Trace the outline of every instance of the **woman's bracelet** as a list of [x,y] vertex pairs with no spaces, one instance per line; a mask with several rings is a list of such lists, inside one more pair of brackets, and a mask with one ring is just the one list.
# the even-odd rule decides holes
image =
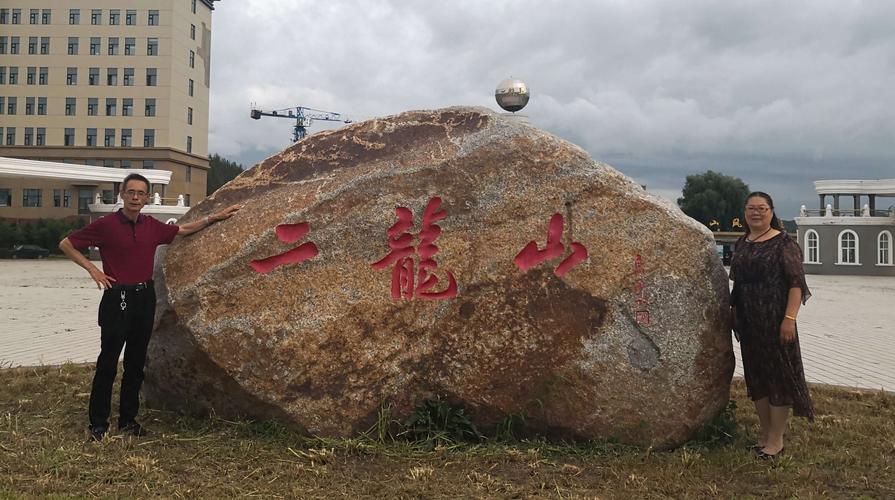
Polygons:
[[788,319],[790,319],[794,321],[796,321],[796,317],[788,315],[783,316]]

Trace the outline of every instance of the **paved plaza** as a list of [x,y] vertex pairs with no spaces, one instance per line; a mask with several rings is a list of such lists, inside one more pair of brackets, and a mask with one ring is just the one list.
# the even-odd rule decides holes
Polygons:
[[[895,392],[895,283],[894,277],[819,276],[808,275],[808,283],[814,295],[802,309],[799,316],[800,337],[806,376],[809,382],[870,389],[882,389]],[[96,324],[97,308],[101,294],[85,271],[67,260],[50,259],[41,261],[0,260],[0,367],[60,364],[69,361],[77,363],[95,361],[99,348],[99,329]],[[736,343],[737,361],[736,376],[743,376]]]

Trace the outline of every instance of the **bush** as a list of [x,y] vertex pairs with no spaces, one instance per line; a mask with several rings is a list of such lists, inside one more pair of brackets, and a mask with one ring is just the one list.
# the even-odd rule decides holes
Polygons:
[[11,223],[4,221],[0,221],[0,258],[8,257],[8,252],[13,246],[21,244],[34,244],[46,248],[52,253],[59,254],[58,242],[75,230],[83,227],[86,222],[82,219],[77,219],[70,221],[55,219],[40,219],[35,222],[27,222]]

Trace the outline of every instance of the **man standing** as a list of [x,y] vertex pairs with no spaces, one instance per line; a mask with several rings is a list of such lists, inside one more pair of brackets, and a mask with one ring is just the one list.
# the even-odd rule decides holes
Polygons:
[[[108,430],[113,385],[121,352],[124,347],[124,370],[121,387],[118,429],[122,432],[142,437],[148,433],[136,420],[139,407],[139,393],[144,377],[145,358],[154,320],[156,300],[152,277],[156,246],[171,243],[176,235],[188,235],[233,215],[241,207],[236,204],[203,219],[179,226],[166,224],[140,213],[149,200],[150,182],[140,174],[132,173],[123,180],[120,195],[125,205],[117,212],[100,218],[62,240],[58,246],[70,259],[85,269],[104,293],[99,308],[99,325],[101,329],[101,351],[97,360],[89,404],[89,412],[91,439],[100,441]],[[79,251],[93,245],[100,249],[103,269],[102,272]]]

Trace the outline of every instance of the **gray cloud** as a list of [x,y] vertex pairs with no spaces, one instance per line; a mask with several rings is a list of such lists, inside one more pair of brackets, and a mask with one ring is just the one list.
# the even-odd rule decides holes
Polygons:
[[[289,145],[289,120],[247,118],[250,102],[269,109],[301,105],[341,112],[360,119],[415,109],[467,104],[493,107],[493,86],[508,75],[522,77],[532,89],[532,100],[526,111],[534,124],[577,144],[659,194],[675,198],[687,175],[711,169],[740,177],[751,186],[774,193],[783,216],[792,217],[800,204],[816,204],[812,180],[836,178],[892,178],[895,94],[891,84],[895,65],[895,3],[880,1],[724,2],[703,0],[619,2],[505,0],[484,2],[248,0],[220,3],[214,13],[210,150],[250,164]],[[318,122],[314,131],[333,126]]]

